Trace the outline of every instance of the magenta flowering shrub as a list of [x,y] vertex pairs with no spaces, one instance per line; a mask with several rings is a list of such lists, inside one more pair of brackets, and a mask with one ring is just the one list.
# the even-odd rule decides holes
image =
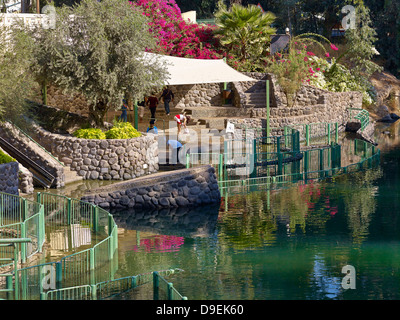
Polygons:
[[174,0],[139,0],[130,3],[135,7],[139,7],[149,19],[149,31],[156,37],[158,46],[154,53],[158,53],[172,56],[193,58],[202,59],[220,59],[225,56],[220,47],[218,37],[214,35],[214,31],[215,27],[207,25],[200,25],[188,23],[182,18],[180,9]]

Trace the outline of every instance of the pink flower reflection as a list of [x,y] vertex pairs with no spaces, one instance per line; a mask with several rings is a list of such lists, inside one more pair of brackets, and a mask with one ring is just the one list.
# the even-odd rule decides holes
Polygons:
[[180,250],[180,248],[184,243],[184,238],[182,237],[166,235],[155,235],[144,239],[140,239],[140,246],[136,245],[132,248],[134,252],[139,252],[142,248],[146,253],[155,252],[176,252]]

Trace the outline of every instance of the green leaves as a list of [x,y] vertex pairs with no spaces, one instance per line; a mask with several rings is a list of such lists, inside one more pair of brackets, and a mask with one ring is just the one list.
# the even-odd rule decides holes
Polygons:
[[106,134],[106,138],[109,139],[128,139],[137,137],[141,137],[141,133],[136,130],[129,122],[119,122],[115,123],[114,127],[107,131]]
[[380,67],[372,61],[375,54],[374,44],[377,40],[376,36],[376,32],[372,26],[372,22],[369,14],[370,12],[368,8],[363,5],[359,5],[356,9],[356,13],[357,21],[355,29],[348,29],[346,32],[347,50],[342,57],[338,59],[338,63],[343,58],[348,59],[348,65],[351,66],[351,73],[358,78],[367,78],[372,75],[376,71],[381,71],[381,67]]
[[0,120],[11,120],[14,122],[21,120],[21,115],[24,111],[25,105],[25,99],[31,98],[35,88],[35,84],[33,76],[29,71],[30,65],[32,62],[32,40],[23,32],[22,32],[19,25],[17,24],[8,27],[4,26],[0,26]]
[[0,150],[0,164],[11,163],[9,162],[14,162],[17,161],[13,158],[9,156]]
[[82,129],[75,131],[73,135],[78,138],[87,139],[128,139],[138,137],[140,137],[142,134],[135,129],[130,123],[126,122],[115,122],[113,127],[109,131],[104,132],[100,129],[96,128]]
[[215,15],[216,19],[216,23],[219,28],[215,33],[222,35],[221,42],[227,49],[229,53],[237,57],[242,62],[250,59],[253,61],[259,61],[261,57],[265,57],[266,52],[271,35],[277,31],[270,26],[275,21],[275,17],[271,12],[263,13],[260,8],[254,5],[250,5],[246,7],[237,4],[233,4],[229,10],[222,6]]
[[147,18],[137,8],[133,8],[129,3],[123,0],[105,0],[101,1],[83,0],[75,8],[63,7],[57,10],[57,21],[55,29],[45,29],[38,27],[28,33],[36,40],[35,57],[38,63],[32,67],[38,78],[54,84],[68,93],[81,93],[91,105],[91,112],[90,116],[96,126],[102,126],[103,118],[109,108],[119,108],[124,97],[140,100],[153,88],[164,85],[167,75],[166,68],[156,60],[144,63],[141,57],[146,50],[155,47],[155,40],[150,34],[147,27]]
[[78,138],[87,139],[106,139],[106,135],[105,134],[101,129],[95,128],[90,128],[88,129],[80,129],[74,132],[73,135]]

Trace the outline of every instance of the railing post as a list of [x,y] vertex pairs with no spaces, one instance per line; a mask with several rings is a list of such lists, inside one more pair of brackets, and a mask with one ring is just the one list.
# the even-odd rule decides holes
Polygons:
[[12,275],[8,275],[7,277],[6,275],[6,290],[8,290],[7,293],[7,300],[12,300],[13,296],[13,279]]
[[67,225],[70,225],[71,223],[71,217],[72,205],[71,200],[72,202],[71,198],[67,198]]
[[42,252],[43,250],[43,245],[45,241],[45,235],[46,237],[45,228],[45,224],[44,211],[44,207],[43,205],[39,203],[39,243],[39,252]]
[[131,287],[132,289],[137,287],[137,277],[135,276],[134,275],[131,279]]
[[[280,148],[280,140],[281,136],[277,137],[277,153],[278,169],[278,175],[282,175],[282,154]],[[293,140],[293,136],[292,134],[292,138]]]
[[[26,255],[27,257],[26,250],[26,243],[22,243],[20,244],[21,248],[21,263],[25,263],[26,261]],[[24,221],[21,225],[21,238],[25,238],[27,237],[26,232],[26,226]],[[24,202],[25,204],[25,201]],[[15,271],[16,273],[16,270]]]
[[338,122],[336,122],[335,125],[335,142],[338,143],[339,143],[339,129]]
[[324,177],[325,174],[323,170],[324,170],[324,149],[320,149],[319,152],[319,164],[320,176],[323,177]]
[[368,150],[368,145],[366,141],[363,141],[363,146],[364,156],[366,159]]
[[159,300],[159,283],[158,272],[154,271],[156,272],[153,272],[153,300]]
[[186,169],[189,169],[190,167],[190,154],[188,153],[186,153]]
[[[27,201],[24,197],[22,200],[22,211],[21,209],[22,213],[21,211],[22,215],[22,221],[25,221],[27,218]],[[23,237],[25,237],[24,235]]]
[[167,300],[173,300],[173,283],[168,283],[167,298]]
[[95,253],[94,248],[91,248],[89,251],[89,263],[90,281],[91,285],[95,284],[95,276],[94,272],[95,268]]
[[95,205],[93,205],[92,208],[92,213],[93,213],[92,217],[93,221],[92,220],[93,228],[93,232],[98,232],[98,228],[99,228],[98,224],[99,220],[98,207]]
[[327,125],[327,129],[328,145],[332,144],[331,143],[331,125],[329,122]]
[[91,285],[91,299],[93,300],[97,300],[97,286],[95,285]]
[[58,289],[62,288],[62,277],[63,279],[62,270],[62,263],[60,260],[58,263],[57,261],[55,265],[56,267],[56,289]]
[[37,192],[36,198],[36,202],[39,203],[41,203],[42,197],[42,193],[41,192]]
[[285,143],[285,148],[287,148],[288,142],[288,137],[287,139],[288,133],[288,128],[286,125],[284,128]]
[[[19,300],[19,282],[18,263],[18,244],[16,243],[13,244],[14,252],[14,281],[15,279],[14,288],[15,293],[14,296],[15,300]],[[22,256],[22,253],[21,254]]]
[[222,181],[223,179],[223,168],[224,154],[220,154],[219,157],[219,163],[218,172],[219,180]]
[[137,131],[138,129],[138,104],[137,100],[135,100],[134,105],[134,127]]
[[310,128],[308,124],[306,126],[306,146],[309,146],[310,144]]

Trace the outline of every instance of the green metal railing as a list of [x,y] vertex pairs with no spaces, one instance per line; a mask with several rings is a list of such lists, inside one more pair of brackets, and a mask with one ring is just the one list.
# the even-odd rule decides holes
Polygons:
[[183,296],[174,288],[172,283],[163,278],[184,270],[178,269],[167,269],[169,270],[164,270],[146,273],[102,282],[92,285],[85,285],[48,291],[40,297],[43,300],[100,300],[111,299],[136,289],[146,284],[153,283],[153,298],[156,300],[187,300],[187,298]]
[[340,127],[338,122],[330,123],[324,122],[322,123],[296,124],[284,127],[285,132],[289,130],[297,130],[299,133],[299,139],[305,146],[318,145],[329,145],[333,142],[338,143],[339,139]]
[[[0,236],[13,235],[8,239],[0,239],[0,267],[14,267],[12,272],[0,274],[0,279],[5,276],[5,281],[0,282],[0,295],[5,293],[5,299],[28,300],[47,299],[51,300],[88,299],[105,299],[127,290],[133,289],[154,280],[153,273],[113,280],[114,275],[117,269],[118,229],[111,214],[103,209],[88,203],[55,194],[45,193],[37,193],[37,202],[29,201],[20,197],[6,194],[0,194]],[[65,227],[73,229],[78,226],[89,231],[94,235],[96,243],[90,248],[70,254],[57,261],[49,262],[37,265],[18,268],[20,258],[22,265],[34,252],[34,248],[41,250],[46,236]],[[169,275],[179,269],[162,270],[158,274]],[[171,291],[171,297],[175,298],[181,296],[172,286]],[[29,236],[29,241],[25,241],[21,236]]]
[[[365,141],[355,140],[352,148],[358,151],[354,154],[360,155],[360,162],[347,166],[342,166],[342,147],[339,143],[339,133],[342,128],[338,123],[312,123],[287,126],[280,130],[274,129],[282,135],[268,137],[262,136],[262,132],[256,130],[250,134],[251,128],[245,127],[240,129],[244,130],[243,139],[224,141],[224,153],[192,153],[186,155],[186,168],[210,163],[215,169],[221,191],[225,192],[228,187],[239,186],[253,187],[265,185],[275,188],[303,180],[317,179],[331,176],[352,170],[354,168],[361,168],[367,158],[367,163],[375,164],[380,159],[380,151],[371,144]],[[358,150],[358,146],[363,146]]]
[[348,108],[349,115],[349,119],[351,120],[355,119],[361,122],[361,130],[362,131],[369,125],[370,121],[369,113],[367,110],[359,108]]
[[[12,239],[0,239],[0,248],[5,248],[10,250],[12,254],[12,257],[0,258],[0,261],[13,264],[14,270],[17,270],[18,266],[19,255],[22,250],[22,246],[26,245],[27,243],[31,243],[31,238],[14,238]],[[18,273],[1,273],[0,276],[5,278],[5,283],[6,285],[4,289],[0,289],[0,293],[4,291],[7,295],[7,299],[18,299],[18,288],[19,282]],[[15,283],[15,289],[13,283]]]
[[167,281],[166,279],[157,272],[153,272],[153,300],[187,300],[187,298],[186,297],[181,295],[174,287],[172,283]]
[[[4,193],[0,193],[0,239],[31,238],[31,243],[21,245],[21,260],[24,264],[27,259],[37,252],[41,252],[45,239],[44,216],[44,208],[39,204],[21,197]],[[10,254],[6,249],[0,249],[0,258],[7,258]],[[0,268],[7,264],[0,262]]]
[[54,160],[59,164],[64,167],[66,166],[52,154],[40,144],[35,140],[25,131],[19,127],[14,123],[10,121],[6,121],[9,123],[24,135],[32,142],[38,147],[44,151],[48,156]]
[[[15,279],[20,279],[15,283],[15,299],[39,299],[46,289],[60,289],[68,286],[92,284],[110,279],[116,270],[114,255],[118,247],[117,227],[111,214],[104,210],[91,204],[82,202],[78,200],[52,194],[37,193],[37,202],[29,201],[20,197],[4,194],[0,194],[0,211],[1,215],[0,235],[11,235],[14,239],[29,236],[32,240],[30,244],[25,243],[21,244],[21,263],[25,263],[26,259],[42,249],[46,234],[49,235],[49,231],[54,231],[58,228],[66,226],[72,229],[77,226],[88,229],[94,233],[97,242],[93,247],[69,255],[55,262],[46,263],[14,270]],[[12,253],[9,249],[0,248],[1,258],[9,258]]]
[[[353,154],[359,156],[360,161],[342,167],[340,156],[341,154],[341,146],[337,145],[331,148],[303,151],[303,157],[296,165],[297,171],[280,175],[273,175],[238,179],[220,180],[219,185],[222,196],[232,193],[240,193],[252,191],[267,190],[271,190],[285,187],[301,181],[306,183],[311,180],[325,179],[326,178],[376,167],[380,162],[380,150],[373,145],[363,140],[354,140],[352,145],[348,146],[347,154]],[[313,152],[315,157],[313,160],[311,155]]]

